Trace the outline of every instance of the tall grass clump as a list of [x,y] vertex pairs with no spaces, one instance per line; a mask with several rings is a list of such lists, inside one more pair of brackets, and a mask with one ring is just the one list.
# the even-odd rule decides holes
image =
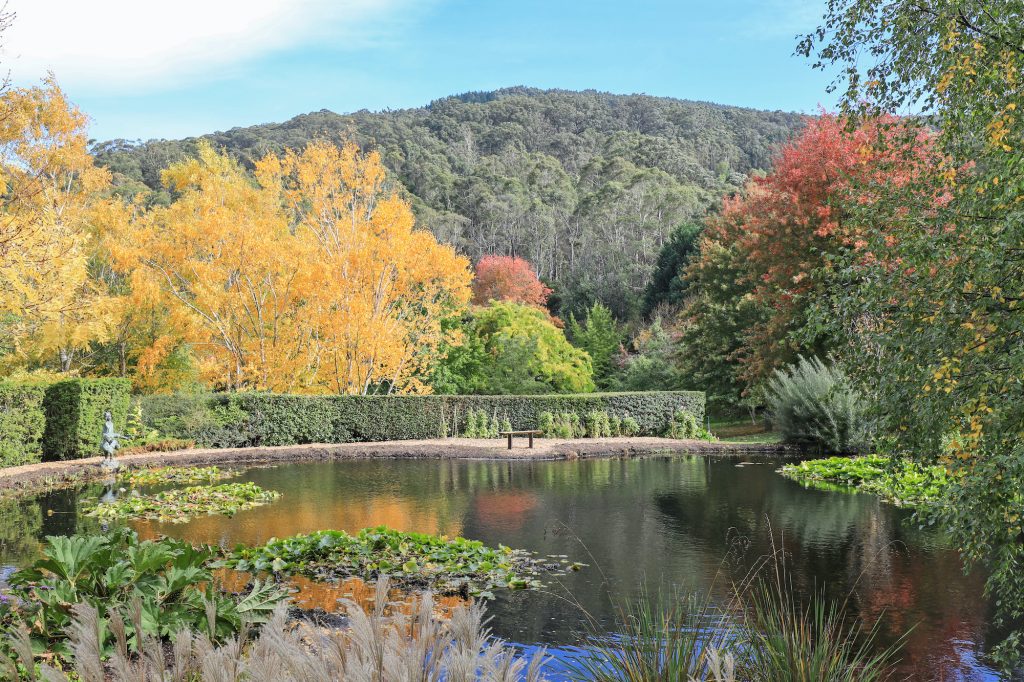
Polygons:
[[878,642],[879,622],[868,628],[849,617],[844,602],[828,601],[820,591],[801,602],[787,571],[784,552],[777,550],[759,560],[745,578],[732,586],[731,595],[724,603],[714,603],[709,593],[676,593],[671,599],[643,597],[619,609],[610,636],[593,623],[580,654],[566,664],[571,679],[581,682],[878,682],[893,679],[902,639],[887,648]]
[[783,442],[804,446],[831,453],[842,454],[862,452],[870,448],[871,430],[864,399],[839,368],[826,365],[821,359],[800,357],[796,365],[776,370],[767,386],[769,413],[776,429],[780,432]]
[[586,651],[569,662],[568,667],[572,679],[602,682],[730,682],[736,681],[736,657],[728,650],[735,645],[736,629],[730,626],[727,620],[717,613],[708,597],[697,594],[677,594],[671,598],[655,597],[645,594],[637,601],[619,610],[616,627],[621,633],[613,636],[593,632],[585,641]]
[[878,622],[868,630],[858,623],[851,624],[844,604],[826,600],[823,594],[817,593],[805,604],[800,604],[796,598],[788,574],[776,564],[771,576],[760,576],[751,587],[746,597],[744,626],[749,638],[749,658],[745,661],[746,679],[780,682],[878,682],[891,679],[901,642],[886,648],[880,647],[878,641]]

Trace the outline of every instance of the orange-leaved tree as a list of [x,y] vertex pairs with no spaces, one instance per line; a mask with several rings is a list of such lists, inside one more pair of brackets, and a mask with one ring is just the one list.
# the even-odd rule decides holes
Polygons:
[[[722,283],[723,292],[738,283],[760,310],[759,319],[744,331],[735,358],[742,363],[741,376],[748,386],[762,381],[777,367],[793,360],[797,352],[822,352],[828,349],[829,340],[816,332],[818,325],[807,318],[812,303],[819,302],[837,256],[844,252],[862,252],[860,258],[873,257],[865,248],[862,225],[847,218],[850,202],[869,202],[873,199],[863,188],[879,184],[904,185],[926,168],[931,148],[927,135],[904,141],[905,129],[897,119],[876,119],[851,130],[845,119],[825,114],[809,121],[800,135],[781,149],[769,175],[752,180],[743,195],[725,200],[720,214],[708,220],[701,257],[691,268],[691,278],[700,279],[703,270],[721,270],[717,245],[736,253],[738,272],[725,274],[734,281]],[[880,145],[883,140],[902,141],[898,144]]]
[[[131,273],[132,296],[144,300],[165,300],[172,322],[166,336],[178,332],[191,344],[203,379],[226,389],[253,388],[284,391],[301,390],[314,381],[316,372],[314,330],[303,320],[303,305],[310,289],[321,284],[313,281],[303,263],[308,257],[302,241],[294,238],[276,194],[256,186],[240,166],[207,144],[200,144],[197,157],[174,164],[163,172],[163,181],[178,197],[169,207],[158,207],[139,215],[117,241],[116,265]],[[153,365],[164,349],[174,345],[161,335],[141,356]]]
[[352,142],[341,147],[324,142],[313,142],[303,150],[269,155],[257,164],[257,179],[282,198],[295,239],[303,244],[304,268],[313,282],[304,304],[304,321],[314,329],[318,370],[312,389],[351,394],[430,391],[423,379],[428,365],[435,360],[442,341],[441,321],[463,309],[469,300],[471,274],[468,261],[437,241],[431,233],[417,227],[410,205],[387,180],[385,169],[377,152],[365,154]]
[[[339,148],[319,141],[300,151],[268,156],[258,163],[255,182],[240,166],[208,145],[199,145],[198,157],[175,164],[164,173],[164,181],[178,198],[170,205],[141,213],[117,242],[118,266],[132,271],[132,296],[164,301],[173,324],[167,325],[193,349],[203,378],[223,388],[319,393],[419,392],[429,390],[421,380],[441,341],[441,321],[469,303],[469,263],[416,227],[410,207],[389,184],[378,155],[362,153],[352,144]],[[156,365],[161,353],[177,347],[177,339],[160,337],[140,357],[140,365]]]

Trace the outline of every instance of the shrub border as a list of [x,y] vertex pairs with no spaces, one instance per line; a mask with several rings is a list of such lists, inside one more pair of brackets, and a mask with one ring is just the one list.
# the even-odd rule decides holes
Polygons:
[[417,396],[312,396],[260,393],[251,393],[148,396],[141,398],[143,415],[147,427],[157,429],[166,437],[189,439],[204,447],[251,447],[321,443],[327,444],[427,439],[463,433],[469,410],[482,410],[503,419],[507,417],[515,430],[536,428],[542,411],[585,414],[596,410],[637,420],[640,436],[662,435],[674,413],[681,410],[691,413],[699,423],[704,419],[705,396],[703,392],[680,391],[672,392],[639,392],[511,396],[439,395]]

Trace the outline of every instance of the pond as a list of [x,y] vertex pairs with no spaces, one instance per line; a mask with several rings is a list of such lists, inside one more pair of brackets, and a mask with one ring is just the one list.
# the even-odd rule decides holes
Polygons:
[[[888,643],[913,626],[903,652],[902,672],[917,679],[968,680],[998,679],[978,658],[995,635],[986,624],[990,616],[979,575],[964,576],[959,558],[940,534],[909,523],[910,514],[867,495],[809,490],[774,473],[778,461],[675,455],[642,458],[563,461],[372,460],[305,463],[247,470],[240,478],[283,494],[277,502],[229,517],[209,516],[178,525],[143,522],[135,524],[141,534],[159,533],[222,546],[263,543],[270,538],[331,528],[351,531],[382,524],[401,530],[457,535],[582,561],[589,567],[549,581],[545,590],[498,591],[488,610],[495,634],[527,647],[546,644],[556,655],[578,642],[589,616],[608,626],[619,603],[640,593],[674,585],[709,590],[725,599],[730,584],[775,545],[785,549],[797,590],[807,594],[819,589],[836,599],[848,598],[851,614],[870,622],[883,617],[883,637]],[[36,554],[40,536],[96,529],[97,521],[77,516],[80,498],[100,492],[93,486],[85,490],[52,491],[37,498],[0,503],[0,565],[21,566]]]

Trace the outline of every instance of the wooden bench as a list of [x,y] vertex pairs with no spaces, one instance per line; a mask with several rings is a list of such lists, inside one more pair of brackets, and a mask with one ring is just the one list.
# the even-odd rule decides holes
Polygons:
[[508,447],[510,451],[513,447],[513,436],[528,436],[528,446],[531,450],[533,446],[534,435],[541,435],[542,431],[538,430],[523,430],[521,431],[500,431],[498,435],[507,437]]

